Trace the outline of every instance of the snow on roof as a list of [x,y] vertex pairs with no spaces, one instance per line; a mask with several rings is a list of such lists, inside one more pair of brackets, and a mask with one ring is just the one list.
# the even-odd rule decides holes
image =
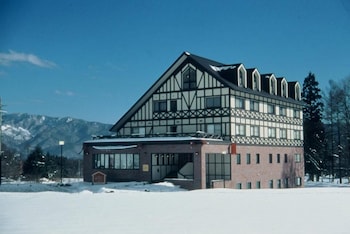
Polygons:
[[94,149],[101,150],[119,150],[126,149],[135,148],[138,146],[136,145],[129,145],[127,146],[93,146]]
[[234,65],[223,66],[217,67],[218,66],[208,65],[210,66],[212,70],[217,71],[219,71],[231,69],[235,69],[237,67]]
[[179,141],[208,141],[223,142],[223,140],[221,139],[208,138],[188,137],[150,137],[148,138],[116,138],[98,139],[85,141],[84,143],[127,143],[146,142],[157,142],[162,141],[160,142]]

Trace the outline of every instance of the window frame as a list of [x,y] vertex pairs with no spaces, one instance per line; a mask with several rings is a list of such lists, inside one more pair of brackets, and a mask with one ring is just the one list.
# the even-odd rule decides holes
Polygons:
[[235,126],[236,136],[246,136],[246,125],[242,124],[236,124]]
[[236,97],[235,100],[235,107],[236,109],[240,109],[244,110],[245,108],[245,99]]
[[260,105],[258,101],[254,100],[250,100],[250,111],[257,112],[261,111],[260,110],[260,106],[259,108]]
[[221,98],[221,96],[213,96],[209,97],[206,97],[205,100],[205,106],[207,109],[211,109],[220,108],[222,107]]
[[153,102],[153,113],[156,113],[167,112],[167,101],[165,100],[156,100],[154,101]]
[[197,79],[196,70],[191,67],[188,67],[182,74],[182,89],[183,91],[187,91],[196,90],[197,88]]

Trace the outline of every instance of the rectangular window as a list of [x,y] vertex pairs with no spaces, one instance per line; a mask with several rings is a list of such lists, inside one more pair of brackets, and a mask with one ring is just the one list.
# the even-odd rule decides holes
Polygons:
[[252,125],[250,128],[250,132],[252,137],[259,137],[260,135],[260,127],[255,125]]
[[301,163],[301,155],[299,154],[295,154],[295,162],[299,163],[300,161]]
[[177,131],[177,125],[172,125],[174,126],[170,126],[170,133],[176,133]]
[[246,156],[246,163],[249,164],[251,163],[251,155],[248,153]]
[[250,100],[250,111],[260,112],[259,111],[259,102],[258,101]]
[[288,163],[288,155],[286,153],[284,156],[284,163]]
[[269,154],[269,163],[273,163],[273,155],[271,154]]
[[260,164],[260,154],[256,154],[256,164]]
[[236,135],[239,136],[245,136],[245,125],[239,124],[237,124],[236,127]]
[[289,187],[289,178],[285,178],[284,181],[284,187],[287,188]]
[[280,154],[277,154],[277,163],[280,163]]
[[297,177],[296,180],[296,186],[301,186],[302,184],[302,178],[301,177]]
[[214,96],[212,97],[208,97],[205,99],[206,103],[204,104],[206,104],[206,108],[220,108],[221,106],[221,97],[219,96]]
[[221,128],[221,124],[207,124],[206,132],[210,134],[218,135],[218,136],[222,135]]
[[261,183],[262,182],[258,181],[256,183],[256,188],[259,189],[261,188]]
[[206,166],[207,172],[206,174],[208,183],[209,181],[221,179],[224,180],[230,180],[231,178],[231,155],[229,154],[221,154],[209,153],[211,154],[206,154]]
[[278,179],[277,182],[277,188],[282,188],[282,184],[280,179]]
[[127,163],[126,168],[129,169],[133,169],[133,154],[127,154],[127,160],[126,158]]
[[273,185],[273,180],[269,180],[269,188],[273,189],[271,188],[275,187]]
[[300,118],[300,111],[295,109],[293,111],[293,117],[296,118]]
[[236,185],[236,189],[242,189],[242,184],[241,183],[237,183]]
[[294,130],[294,139],[296,140],[300,140],[301,138],[301,131],[299,130]]
[[287,129],[282,128],[281,130],[280,128],[280,138],[283,139],[287,139]]
[[235,107],[238,109],[244,109],[245,107],[244,102],[245,104],[245,100],[240,98],[236,98],[235,101]]
[[268,137],[271,138],[276,138],[276,128],[270,127],[268,129]]
[[247,182],[247,186],[246,184],[247,189],[251,189],[252,187],[251,182]]
[[139,169],[139,155],[137,154],[95,154],[94,157],[94,168],[115,169]]
[[287,111],[286,107],[280,107],[280,116],[287,116]]
[[241,156],[242,155],[238,154],[236,156],[236,164],[239,164],[237,165],[241,164]]
[[115,165],[114,167],[114,161],[115,163],[114,158],[114,154],[109,154],[109,167],[110,169],[114,169]]
[[127,169],[127,155],[125,154],[121,154],[121,169]]
[[270,114],[275,114],[275,105],[269,104],[267,104],[267,113]]
[[139,160],[139,154],[134,154],[133,157],[134,155],[133,160],[134,158],[133,163],[133,169],[139,169],[139,163],[140,165]]
[[196,71],[194,69],[190,68],[188,68],[183,74],[182,76],[183,80],[183,90],[195,90],[197,88],[196,75]]
[[154,101],[153,104],[153,112],[166,112],[167,110],[167,102],[164,100],[160,101]]
[[115,169],[121,169],[120,154],[115,154],[114,157],[115,161],[114,166]]
[[170,111],[172,112],[176,112],[177,110],[177,100],[171,100],[170,105]]

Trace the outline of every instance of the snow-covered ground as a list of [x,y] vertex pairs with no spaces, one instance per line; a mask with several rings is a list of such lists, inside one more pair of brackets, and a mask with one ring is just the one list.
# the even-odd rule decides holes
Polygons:
[[350,215],[350,189],[349,185],[327,182],[308,182],[305,188],[297,189],[273,189],[251,190],[216,189],[189,191],[183,190],[169,183],[150,184],[137,182],[125,183],[111,183],[104,185],[94,185],[74,180],[64,181],[72,186],[59,186],[55,183],[45,182],[40,184],[36,183],[3,183],[0,187],[0,233],[24,233],[28,234],[53,233],[69,234],[74,233],[92,234],[111,233],[150,233],[155,234],[174,233],[198,233],[202,234],[239,233],[267,233],[271,234],[290,233],[315,233],[319,234],[350,233],[348,222]]

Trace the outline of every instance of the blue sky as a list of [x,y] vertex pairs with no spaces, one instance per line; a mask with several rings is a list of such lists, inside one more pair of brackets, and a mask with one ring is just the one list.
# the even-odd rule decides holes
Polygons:
[[291,1],[269,0],[204,1],[200,0],[156,1],[98,1],[38,0],[34,1],[0,0],[0,95],[8,113],[20,113],[41,114],[57,117],[71,117],[113,124],[123,115],[184,51],[224,63],[243,63],[247,68],[256,67],[262,73],[275,73],[277,77],[284,76],[289,81],[298,81],[302,84],[304,79],[310,71],[314,73],[322,89],[327,89],[329,79],[339,80],[350,76],[350,0],[295,0]]

